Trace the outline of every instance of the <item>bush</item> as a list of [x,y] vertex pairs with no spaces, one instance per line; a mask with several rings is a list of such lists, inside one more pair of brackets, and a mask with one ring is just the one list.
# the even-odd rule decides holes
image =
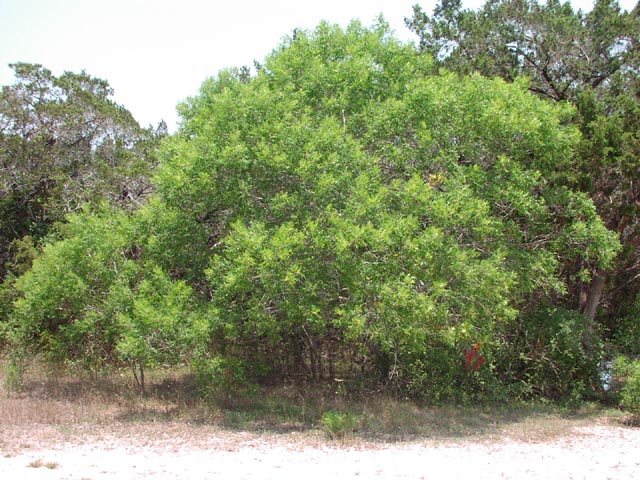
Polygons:
[[23,384],[23,371],[24,369],[20,362],[12,359],[6,368],[4,386],[7,392],[11,392],[18,391],[22,388]]
[[587,327],[584,317],[577,312],[560,308],[542,308],[522,318],[519,324],[507,327],[514,329],[502,334],[501,343],[498,354],[497,370],[504,383],[517,384],[520,391],[516,393],[524,397],[543,397],[555,400],[577,400],[597,393],[602,387],[599,372],[602,350],[599,340]]
[[619,357],[615,363],[614,370],[616,374],[625,378],[624,383],[620,391],[620,407],[624,410],[630,412],[635,422],[640,420],[640,360],[630,360],[625,357]]
[[351,438],[356,430],[359,423],[359,417],[353,413],[331,410],[323,413],[321,420],[321,428],[330,439],[334,440]]
[[614,337],[615,342],[620,351],[628,355],[640,355],[640,294],[637,298],[633,307],[618,323]]
[[255,385],[249,380],[246,367],[242,361],[232,357],[222,356],[207,357],[202,356],[191,363],[191,367],[195,374],[199,394],[202,398],[211,399],[228,403],[243,397],[249,396],[255,392]]
[[[485,363],[485,355],[490,352],[490,346],[484,344],[471,365],[465,365],[465,355],[466,349],[461,345],[449,345],[442,340],[428,343],[428,347],[419,355],[404,355],[400,357],[395,378],[391,379],[395,381],[396,394],[400,394],[400,398],[413,398],[431,404],[442,404],[453,403],[463,405],[494,397],[495,386],[492,377],[491,367]],[[477,358],[482,358],[481,362],[476,364]]]

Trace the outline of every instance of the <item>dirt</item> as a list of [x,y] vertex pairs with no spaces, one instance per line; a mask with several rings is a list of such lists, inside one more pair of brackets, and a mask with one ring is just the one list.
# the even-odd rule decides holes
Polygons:
[[53,425],[0,426],[0,479],[138,479],[145,478],[168,479],[336,479],[341,478],[429,479],[454,478],[475,479],[631,479],[640,476],[640,429],[617,424],[579,425],[568,429],[562,435],[540,441],[509,438],[509,431],[497,437],[469,437],[441,440],[431,438],[418,440],[389,442],[354,439],[343,442],[328,441],[317,431],[279,433],[231,431],[219,427],[166,423],[77,425],[70,429]]

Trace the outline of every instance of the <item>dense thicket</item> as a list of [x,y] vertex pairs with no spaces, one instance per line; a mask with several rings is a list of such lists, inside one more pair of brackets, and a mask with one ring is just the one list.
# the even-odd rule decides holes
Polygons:
[[[640,330],[636,299],[640,293],[640,191],[637,180],[640,176],[640,22],[640,5],[630,12],[622,11],[616,0],[597,0],[589,13],[575,12],[569,2],[526,0],[489,0],[477,11],[462,8],[460,0],[442,0],[430,15],[417,6],[407,24],[419,36],[421,50],[435,58],[438,65],[463,74],[475,72],[491,77],[500,77],[510,82],[525,76],[530,79],[529,90],[554,102],[571,102],[579,112],[573,122],[579,127],[582,137],[576,148],[575,163],[566,173],[565,184],[588,194],[608,228],[618,234],[624,247],[611,270],[602,270],[581,260],[567,268],[567,274],[574,277],[569,286],[574,293],[567,306],[581,311],[589,318],[596,318],[608,330],[607,335],[621,339],[629,335],[629,329]],[[591,274],[585,278],[574,274],[581,269],[587,269]]]
[[127,361],[142,385],[145,365],[190,362],[202,385],[231,385],[240,380],[341,379],[367,386],[383,385],[431,400],[509,393],[558,395],[597,388],[598,340],[589,320],[563,307],[571,284],[566,271],[588,279],[590,270],[571,266],[610,267],[619,249],[616,235],[605,228],[591,199],[565,182],[565,172],[574,168],[581,135],[571,124],[576,112],[569,105],[544,101],[528,92],[530,83],[438,72],[431,58],[397,41],[382,22],[369,30],[354,22],[345,30],[326,24],[283,41],[252,78],[240,70],[227,70],[204,82],[199,94],[179,107],[183,118],[179,133],[167,139],[160,153],[161,166],[155,178],[158,194],[134,213],[105,208],[73,214],[16,285],[21,297],[14,303],[8,330],[17,360],[39,352],[52,360],[83,363],[89,368]]

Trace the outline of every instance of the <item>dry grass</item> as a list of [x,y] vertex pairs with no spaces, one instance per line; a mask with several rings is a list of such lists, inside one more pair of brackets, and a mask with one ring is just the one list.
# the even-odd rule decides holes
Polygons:
[[45,462],[41,459],[36,459],[29,463],[27,466],[31,468],[40,468],[44,467],[51,470],[59,468],[60,465],[56,462]]
[[186,371],[164,371],[160,370],[149,375],[149,388],[146,394],[142,395],[136,390],[132,380],[126,371],[92,377],[80,372],[50,371],[36,364],[31,366],[25,373],[22,387],[16,391],[7,391],[4,384],[4,367],[0,364],[0,425],[16,425],[32,423],[54,425],[70,425],[124,421],[149,420],[153,421],[178,419],[182,414],[200,415],[190,377]]
[[[197,396],[193,379],[187,370],[155,371],[148,374],[148,391],[144,396],[137,392],[128,372],[118,372],[94,378],[81,374],[48,371],[36,365],[27,372],[23,387],[19,392],[7,392],[4,386],[0,387],[0,422],[4,432],[0,440],[0,451],[9,454],[35,444],[87,438],[91,439],[127,435],[139,438],[172,436],[183,438],[185,442],[196,441],[199,429],[206,427],[228,432],[250,432],[257,435],[281,435],[294,433],[307,441],[315,441],[322,436],[319,429],[323,413],[332,410],[350,413],[359,419],[354,441],[373,443],[425,440],[436,442],[461,441],[483,442],[504,438],[525,442],[544,442],[565,436],[571,431],[605,423],[622,424],[622,416],[587,407],[579,412],[569,412],[550,406],[490,406],[470,408],[446,407],[420,407],[411,402],[397,401],[378,396],[351,401],[326,389],[298,388],[291,386],[274,387],[261,390],[257,395],[238,398],[225,397],[222,402],[200,400]],[[37,424],[38,439],[28,432]],[[3,386],[4,368],[0,363],[0,382]]]

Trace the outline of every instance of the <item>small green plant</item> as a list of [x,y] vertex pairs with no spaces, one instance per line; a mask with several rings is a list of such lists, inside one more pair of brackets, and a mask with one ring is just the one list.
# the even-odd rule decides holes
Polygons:
[[359,422],[358,416],[349,412],[342,412],[331,410],[323,413],[321,420],[321,428],[330,439],[335,440],[341,440],[351,438],[357,429]]

